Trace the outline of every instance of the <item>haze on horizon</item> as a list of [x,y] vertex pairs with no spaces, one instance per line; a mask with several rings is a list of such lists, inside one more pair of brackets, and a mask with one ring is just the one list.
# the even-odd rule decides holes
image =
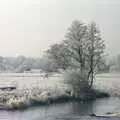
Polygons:
[[52,44],[58,42],[63,39],[68,27],[70,27],[71,24],[73,20],[77,19],[78,20],[82,20],[83,22],[88,23],[93,20],[94,21],[98,24],[102,33],[103,39],[105,39],[107,47],[105,51],[111,55],[114,55],[120,53],[120,32],[119,34],[120,28],[120,1],[118,0],[1,0],[0,3],[0,56],[10,56],[23,55],[28,56],[39,57],[45,49],[46,49]]

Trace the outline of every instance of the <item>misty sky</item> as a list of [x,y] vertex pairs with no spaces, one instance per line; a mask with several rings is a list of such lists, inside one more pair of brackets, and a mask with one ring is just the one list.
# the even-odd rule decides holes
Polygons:
[[41,51],[44,51],[50,45],[54,43],[58,42],[63,39],[68,27],[70,27],[72,21],[76,19],[88,23],[93,20],[97,22],[97,23],[101,29],[101,31],[107,45],[107,50],[106,48],[107,53],[111,54],[115,54],[120,53],[120,0],[0,0],[0,56],[14,56],[21,55],[38,57],[41,55]]

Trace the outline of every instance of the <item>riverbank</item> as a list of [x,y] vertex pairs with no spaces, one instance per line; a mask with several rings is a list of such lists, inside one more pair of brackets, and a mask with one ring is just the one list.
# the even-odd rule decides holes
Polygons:
[[1,91],[0,98],[0,109],[4,109],[8,110],[15,109],[24,109],[33,106],[43,105],[47,105],[62,102],[72,101],[76,100],[83,101],[94,100],[98,98],[108,97],[110,96],[106,93],[95,90],[91,90],[87,92],[76,98],[75,96],[71,96],[71,95],[67,93],[63,90],[59,88],[54,89],[50,88],[43,89],[37,88],[34,88],[30,89],[25,89],[9,91]]

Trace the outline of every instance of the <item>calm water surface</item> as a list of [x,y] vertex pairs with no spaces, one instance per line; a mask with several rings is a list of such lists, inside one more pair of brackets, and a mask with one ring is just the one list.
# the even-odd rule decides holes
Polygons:
[[48,119],[53,120],[57,117],[63,115],[71,116],[71,114],[75,115],[87,115],[92,113],[96,113],[98,115],[103,115],[107,112],[109,112],[120,111],[120,100],[117,98],[105,98],[103,99],[99,99],[94,101],[84,102],[70,102],[57,104],[53,104],[48,106],[44,106],[32,107],[28,109],[19,111],[0,111],[0,120],[50,120]]

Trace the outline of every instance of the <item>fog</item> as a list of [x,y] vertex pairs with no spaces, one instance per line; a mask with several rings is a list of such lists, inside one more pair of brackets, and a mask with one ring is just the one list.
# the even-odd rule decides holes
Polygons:
[[103,39],[105,39],[106,45],[106,53],[108,53],[111,55],[119,53],[120,48],[119,46],[120,42],[119,37],[120,39],[120,32],[119,34],[120,28],[120,6],[120,1],[118,0],[5,0],[1,0],[0,3],[0,56],[14,56],[21,55],[37,57],[41,56],[43,51],[47,49],[49,45],[60,41],[64,39],[64,34],[65,34],[68,27],[70,27],[72,21],[76,19],[81,20],[87,23],[88,23],[93,20],[98,24],[100,28],[102,33]]

